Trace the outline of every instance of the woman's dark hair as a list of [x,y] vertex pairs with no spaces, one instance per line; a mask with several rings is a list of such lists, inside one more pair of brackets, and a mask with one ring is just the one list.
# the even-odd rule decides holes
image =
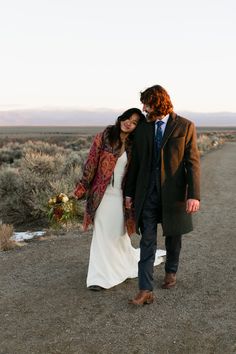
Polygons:
[[144,104],[149,105],[152,109],[153,107],[154,111],[153,114],[157,116],[165,116],[173,111],[173,106],[169,95],[165,89],[161,86],[159,85],[155,85],[151,87],[146,89],[145,91],[141,92],[140,99],[140,101]]
[[[113,146],[118,143],[119,147],[121,147],[122,143],[120,139],[120,134],[121,130],[120,126],[120,122],[129,119],[133,114],[137,114],[139,117],[139,119],[138,123],[145,120],[145,117],[141,110],[137,108],[131,108],[123,112],[117,119],[115,125],[110,126],[108,137],[111,146]],[[133,132],[129,134],[129,140],[130,138],[132,139]]]

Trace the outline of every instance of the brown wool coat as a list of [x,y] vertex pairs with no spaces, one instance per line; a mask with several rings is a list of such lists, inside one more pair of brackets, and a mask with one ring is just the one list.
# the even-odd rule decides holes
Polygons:
[[[186,213],[186,199],[196,199],[200,200],[200,159],[197,144],[196,130],[194,124],[190,121],[172,112],[169,117],[162,141],[161,152],[161,188],[162,210],[162,221],[163,235],[170,236],[184,234],[193,230],[191,215]],[[125,191],[125,195],[133,198],[135,210],[136,229],[139,233],[140,218],[147,191],[150,178],[152,158],[154,145],[155,123],[149,123],[145,122],[137,127],[135,134],[135,139],[133,144],[132,157],[126,181]]]

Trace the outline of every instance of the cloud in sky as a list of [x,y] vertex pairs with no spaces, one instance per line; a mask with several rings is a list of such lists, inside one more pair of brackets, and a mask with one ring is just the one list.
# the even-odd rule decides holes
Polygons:
[[155,84],[161,84],[167,89],[177,110],[206,111],[236,111],[235,89],[236,75],[235,67],[236,57],[236,46],[235,42],[236,28],[234,17],[236,10],[235,0],[208,0],[190,1],[184,0],[163,2],[159,0],[136,1],[132,0],[121,0],[115,3],[108,0],[93,1],[69,0],[43,0],[39,1],[25,0],[8,0],[1,9],[0,18],[0,41],[1,49],[0,66],[1,86],[0,90],[1,105],[10,106],[14,103],[27,107],[75,107],[84,109],[102,107],[122,110],[132,106],[139,106],[139,92],[149,86]]

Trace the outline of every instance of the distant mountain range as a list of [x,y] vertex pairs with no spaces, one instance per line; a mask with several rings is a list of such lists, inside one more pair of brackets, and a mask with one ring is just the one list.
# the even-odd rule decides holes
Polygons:
[[[22,110],[0,111],[0,126],[47,126],[45,125],[54,126],[105,126],[113,123],[122,112],[113,110],[103,109],[94,111],[61,109],[59,110],[41,109],[43,110],[26,109],[28,110]],[[236,126],[236,113],[231,112],[201,113],[183,111],[177,113],[195,122],[196,126],[229,126],[233,127]]]

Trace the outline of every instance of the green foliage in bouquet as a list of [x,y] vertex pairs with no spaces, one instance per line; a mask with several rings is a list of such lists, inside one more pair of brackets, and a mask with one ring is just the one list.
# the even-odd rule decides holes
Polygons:
[[50,198],[48,202],[48,215],[49,219],[52,223],[53,224],[61,224],[65,223],[65,225],[68,221],[72,221],[76,219],[77,219],[78,212],[77,209],[77,204],[75,199],[69,199],[69,198],[66,194],[62,193],[59,194]]

